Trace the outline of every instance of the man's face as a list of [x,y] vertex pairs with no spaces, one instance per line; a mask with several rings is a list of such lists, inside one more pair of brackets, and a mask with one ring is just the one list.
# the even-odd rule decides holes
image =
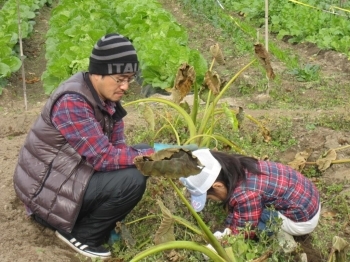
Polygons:
[[129,85],[134,79],[134,73],[130,73],[128,74],[123,74],[107,75],[103,76],[99,75],[93,75],[94,81],[94,86],[98,94],[101,98],[101,99],[105,101],[107,100],[111,101],[116,102],[122,99],[123,96],[128,89]]

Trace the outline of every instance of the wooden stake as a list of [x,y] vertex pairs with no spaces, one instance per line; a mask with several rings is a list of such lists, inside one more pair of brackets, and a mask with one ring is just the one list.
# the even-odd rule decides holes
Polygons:
[[[268,50],[268,36],[269,32],[268,27],[268,13],[269,9],[268,4],[268,0],[265,0],[265,48],[268,53],[269,48]],[[269,95],[270,89],[270,81],[268,77],[267,78],[267,87],[266,94]]]
[[23,91],[24,97],[25,109],[27,112],[27,105],[26,86],[25,72],[24,65],[24,58],[25,58],[23,54],[22,36],[21,25],[20,6],[20,0],[17,0],[17,4],[18,20],[18,34],[20,46],[20,56],[22,64],[21,66],[22,68],[22,75]]

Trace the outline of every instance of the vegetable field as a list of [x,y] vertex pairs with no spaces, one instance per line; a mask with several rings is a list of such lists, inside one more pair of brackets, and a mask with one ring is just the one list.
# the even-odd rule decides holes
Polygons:
[[[321,192],[322,208],[320,224],[312,234],[295,238],[299,248],[292,255],[281,252],[274,238],[261,237],[261,241],[248,241],[239,236],[220,242],[223,247],[232,251],[235,261],[299,261],[304,252],[309,262],[350,261],[350,252],[347,246],[350,241],[350,35],[350,1],[280,0],[270,1],[266,20],[266,2],[259,0],[138,0],[132,1],[52,0],[0,0],[0,179],[0,261],[8,262],[65,261],[91,261],[76,254],[54,236],[53,232],[38,225],[26,217],[22,205],[15,196],[12,183],[12,176],[20,148],[30,127],[52,91],[65,79],[74,73],[87,68],[89,55],[95,41],[103,34],[116,31],[130,38],[138,51],[142,72],[139,83],[134,83],[122,101],[128,112],[125,123],[129,143],[154,142],[188,144],[194,142],[213,149],[236,152],[293,165],[314,182]],[[198,221],[191,213],[179,196],[183,189],[176,179],[171,180],[181,191],[176,191],[170,181],[161,177],[150,177],[146,192],[141,202],[124,222],[128,232],[123,240],[113,245],[113,258],[108,261],[126,262],[139,257],[140,251],[150,252],[138,262],[160,261],[205,261],[201,252],[190,249],[190,245],[207,245],[198,227]],[[222,231],[226,211],[209,200],[208,208],[198,215],[211,232]],[[162,231],[170,222],[173,238],[179,247],[163,252],[151,252]],[[179,105],[179,67],[193,78],[193,86]],[[22,58],[18,28],[18,7],[21,11]]]

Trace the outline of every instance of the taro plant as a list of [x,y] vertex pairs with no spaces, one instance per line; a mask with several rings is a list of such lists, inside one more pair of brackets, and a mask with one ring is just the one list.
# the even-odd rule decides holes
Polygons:
[[[236,261],[232,250],[223,248],[213,234],[187,200],[172,180],[174,178],[186,177],[200,173],[203,166],[195,156],[190,151],[183,148],[167,148],[159,151],[149,156],[140,156],[135,158],[134,163],[141,173],[146,176],[167,177],[169,182],[198,223],[200,228],[196,227],[186,220],[172,215],[170,211],[165,207],[161,201],[158,201],[163,215],[163,220],[155,236],[155,246],[149,248],[133,257],[132,262],[138,261],[146,257],[166,250],[179,249],[186,249],[195,250],[203,253],[214,261],[221,261],[225,262]],[[192,241],[175,241],[173,226],[175,220],[203,237],[216,251]]]
[[[198,227],[184,218],[172,214],[170,210],[165,207],[162,201],[158,199],[157,201],[162,213],[162,220],[153,238],[154,245],[133,256],[130,261],[134,262],[139,261],[148,257],[158,255],[163,252],[169,253],[169,249],[174,253],[176,249],[198,251],[205,257],[211,259],[211,261],[236,262],[251,261],[256,258],[259,257],[256,261],[264,261],[271,256],[276,261],[288,261],[289,255],[283,252],[277,238],[269,237],[266,231],[255,230],[259,238],[259,242],[245,238],[246,233],[251,232],[251,228],[248,224],[240,235],[224,236],[220,241],[216,238],[209,228],[195,211],[185,197],[183,193],[176,185],[172,179],[198,174],[203,166],[195,156],[188,150],[184,148],[168,148],[157,152],[149,156],[142,156],[136,157],[134,161],[136,166],[144,176],[165,177],[197,222]],[[194,234],[200,237],[190,241],[182,240],[176,240],[174,226],[175,223],[179,224],[187,229],[191,230]],[[281,224],[281,219],[270,220],[267,225],[270,232],[277,233]],[[121,232],[121,236],[125,241],[128,236],[126,227],[123,228],[117,223],[116,231]],[[138,222],[142,219],[153,218],[150,216],[136,220]],[[203,241],[210,244],[206,246],[200,243]],[[127,242],[131,243],[133,240],[129,238]]]
[[[219,108],[219,101],[230,87],[233,82],[248,68],[256,61],[253,60],[241,69],[226,83],[222,84],[219,74],[212,70],[215,62],[220,63],[223,61],[222,53],[217,43],[210,48],[213,59],[209,70],[205,73],[203,85],[199,88],[196,82],[196,73],[193,67],[186,63],[182,64],[179,68],[175,78],[174,85],[171,90],[172,96],[172,100],[155,97],[140,99],[124,104],[125,107],[133,105],[156,102],[166,105],[175,110],[176,115],[172,114],[168,118],[163,109],[160,118],[164,119],[166,123],[154,134],[154,141],[163,129],[168,128],[173,132],[175,136],[176,144],[183,145],[194,143],[201,147],[209,147],[211,141],[215,140],[215,147],[220,142],[224,145],[228,145],[236,151],[244,154],[244,150],[221,134],[217,134],[215,127],[219,124],[219,120],[224,117],[228,120],[232,127],[232,131],[237,131],[241,122],[244,118],[248,118],[261,128],[263,134],[266,139],[264,140],[269,140],[269,133],[267,129],[251,116],[244,114],[243,108],[237,111],[230,108],[225,104],[221,103]],[[154,131],[155,127],[155,115],[153,111],[150,107],[146,107],[145,114],[145,120],[149,123],[150,129]],[[180,133],[178,130],[179,116],[183,117],[186,127],[180,130],[182,133],[185,129],[186,134],[184,138],[180,140]],[[181,102],[192,89],[193,91],[193,104],[191,109],[187,102]],[[204,108],[200,102],[201,100],[205,101]]]

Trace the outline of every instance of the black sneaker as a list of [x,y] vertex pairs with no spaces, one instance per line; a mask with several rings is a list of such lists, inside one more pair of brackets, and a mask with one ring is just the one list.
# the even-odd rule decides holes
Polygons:
[[61,232],[55,231],[56,236],[67,244],[76,251],[81,254],[88,257],[95,258],[106,259],[110,257],[111,257],[111,252],[107,249],[102,246],[94,247],[89,246],[80,242],[70,234],[65,232]]

